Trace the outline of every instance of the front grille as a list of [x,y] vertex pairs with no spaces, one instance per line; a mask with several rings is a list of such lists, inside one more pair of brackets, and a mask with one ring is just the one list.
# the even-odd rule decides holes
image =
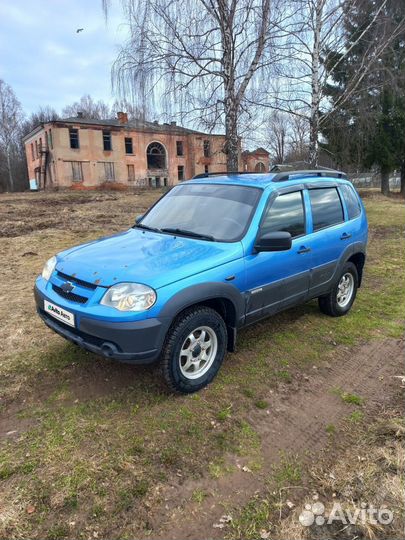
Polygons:
[[62,279],[69,281],[73,284],[79,285],[85,288],[92,289],[90,290],[95,290],[97,287],[97,285],[93,283],[90,283],[86,281],[80,279],[73,276],[70,276],[59,271],[57,271],[57,275]]
[[54,284],[53,283],[52,287],[55,292],[62,297],[73,302],[83,304],[87,302],[88,298],[85,297],[71,292],[66,292],[60,287]]

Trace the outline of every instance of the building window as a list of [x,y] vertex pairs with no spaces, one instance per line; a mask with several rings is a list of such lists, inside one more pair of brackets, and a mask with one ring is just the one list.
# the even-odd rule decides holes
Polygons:
[[69,130],[70,144],[70,148],[73,149],[79,149],[79,133],[77,128],[70,128]]
[[180,166],[178,166],[178,181],[183,181],[184,179],[184,166],[182,165]]
[[72,181],[75,182],[82,182],[83,178],[82,163],[77,161],[72,161],[71,163],[72,177]]
[[110,151],[112,150],[111,135],[111,131],[109,131],[103,130],[103,147],[104,151]]
[[166,153],[165,149],[162,144],[157,142],[153,142],[148,146],[146,154],[147,154],[147,166],[148,170],[159,169],[166,169]]
[[38,142],[36,139],[35,144],[35,155],[38,160],[39,155],[38,148]]
[[131,137],[125,137],[125,150],[126,154],[133,154],[133,142]]
[[134,166],[133,164],[129,164],[128,166],[127,164],[128,181],[134,181],[135,179],[135,171]]
[[32,161],[36,160],[35,159],[34,149],[34,145],[35,144],[31,143],[31,151]]
[[211,157],[211,148],[210,141],[208,140],[204,140],[203,145],[204,157],[208,158]]
[[176,141],[176,148],[177,156],[184,156],[184,152],[183,141]]
[[255,172],[265,172],[265,166],[262,162],[258,162],[255,166]]
[[105,181],[109,182],[115,181],[115,176],[114,163],[112,162],[104,162],[104,169]]
[[204,169],[204,173],[207,174],[209,174],[209,169],[208,165],[205,165]]
[[42,138],[40,138],[39,141],[39,152],[42,152],[43,148],[42,143]]

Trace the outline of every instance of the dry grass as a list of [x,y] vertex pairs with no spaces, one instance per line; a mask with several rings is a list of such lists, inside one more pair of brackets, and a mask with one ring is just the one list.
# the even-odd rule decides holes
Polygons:
[[[367,201],[372,230],[366,281],[351,316],[335,321],[321,315],[314,303],[291,310],[241,332],[238,342],[238,352],[229,358],[214,383],[199,395],[175,397],[167,393],[153,368],[136,368],[102,360],[69,344],[45,328],[35,313],[32,291],[33,282],[48,257],[65,248],[130,227],[134,221],[160,194],[155,191],[132,193],[96,193],[92,192],[6,195],[0,197],[0,249],[2,256],[0,272],[0,426],[4,439],[0,447],[0,538],[135,538],[151,534],[150,512],[161,500],[161,491],[180,479],[194,479],[210,472],[220,477],[227,473],[224,457],[229,454],[243,455],[260,463],[260,438],[246,418],[250,411],[263,408],[269,388],[289,382],[293,374],[325,361],[337,345],[352,346],[366,339],[402,335],[403,306],[404,214],[401,202],[374,196]],[[393,449],[381,447],[380,462],[398,463]],[[296,478],[300,470],[291,462],[279,476],[281,484],[291,474]]]

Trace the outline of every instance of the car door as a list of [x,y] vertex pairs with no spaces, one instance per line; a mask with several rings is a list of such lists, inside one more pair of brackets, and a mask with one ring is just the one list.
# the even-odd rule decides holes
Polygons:
[[290,305],[304,301],[307,295],[309,286],[309,274],[311,266],[311,256],[310,249],[306,242],[306,217],[302,189],[286,193],[272,194],[262,216],[259,228],[259,234],[278,231],[285,231],[290,232],[292,239],[292,247],[289,251],[249,253],[245,258],[247,293],[247,305],[246,322],[249,323],[260,318],[271,314]]
[[329,291],[339,261],[346,249],[350,247],[350,241],[351,235],[345,217],[342,201],[336,185],[308,188],[308,198],[311,211],[312,233],[309,234],[309,240],[313,249],[312,253],[313,265],[310,278],[309,296],[314,297]]

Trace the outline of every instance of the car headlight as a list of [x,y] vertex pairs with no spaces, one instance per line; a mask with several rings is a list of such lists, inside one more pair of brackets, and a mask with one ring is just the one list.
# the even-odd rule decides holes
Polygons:
[[57,260],[55,256],[53,256],[46,262],[43,268],[42,273],[42,277],[47,281],[49,280],[54,270],[57,263]]
[[121,311],[127,311],[138,312],[147,310],[153,306],[156,300],[156,294],[154,290],[146,285],[135,283],[120,283],[110,287],[103,297],[100,304],[115,308]]

